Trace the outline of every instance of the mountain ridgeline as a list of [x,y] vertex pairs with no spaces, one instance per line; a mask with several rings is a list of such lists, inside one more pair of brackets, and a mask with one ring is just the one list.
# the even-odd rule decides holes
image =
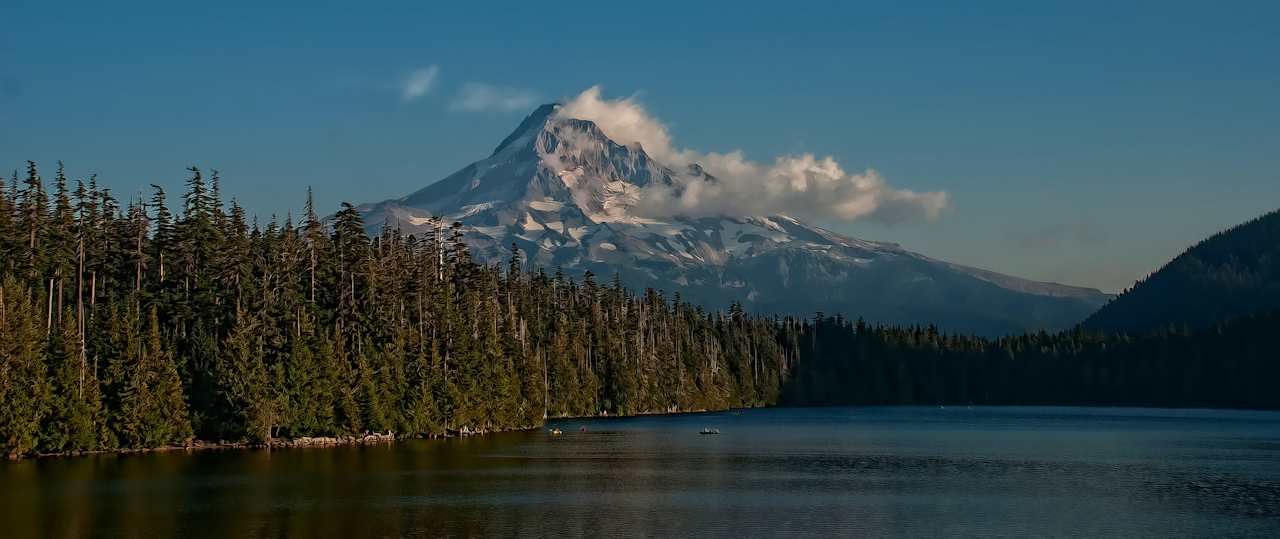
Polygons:
[[645,189],[656,186],[678,192],[693,180],[717,181],[698,165],[671,167],[654,159],[639,144],[623,145],[612,140],[594,122],[562,116],[558,105],[544,105],[532,113],[487,157],[402,198],[358,206],[371,233],[384,226],[415,234],[460,221],[476,259],[492,264],[507,258],[514,243],[534,264],[579,276],[588,270],[600,275],[619,274],[623,284],[637,290],[652,288],[666,290],[710,309],[738,301],[750,312],[806,316],[819,309],[891,324],[936,324],[949,331],[993,335],[1072,327],[1111,297],[1093,289],[1031,281],[929,258],[893,244],[849,238],[784,215],[698,217],[655,217],[636,208]]
[[1280,209],[1223,231],[1198,243],[1091,315],[1083,324],[1090,329],[1139,332],[1161,328],[1185,326],[1194,329],[1201,329],[1230,318],[1280,309]]

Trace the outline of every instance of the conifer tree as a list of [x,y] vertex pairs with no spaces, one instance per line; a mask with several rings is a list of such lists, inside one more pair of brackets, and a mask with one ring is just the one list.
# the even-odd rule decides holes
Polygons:
[[44,349],[45,337],[43,323],[40,316],[39,297],[10,275],[0,280],[0,444],[8,455],[23,455],[36,449],[41,442],[42,427],[46,418],[50,415],[50,387],[47,379]]
[[121,379],[119,422],[116,430],[126,447],[142,448],[185,443],[192,438],[192,429],[177,367],[170,351],[165,348],[155,310],[152,309],[145,335],[137,335],[136,329],[126,336],[127,349],[123,353],[122,363],[118,369]]
[[52,452],[98,449],[106,441],[104,415],[96,375],[82,363],[79,332],[72,309],[67,307],[59,333],[50,342],[48,357],[51,361],[50,370],[51,377],[50,412],[43,429],[44,437],[41,441],[41,451]]
[[242,435],[253,441],[260,442],[270,441],[274,436],[274,432],[283,417],[281,404],[273,383],[275,376],[265,358],[261,321],[255,313],[240,311],[222,349],[225,355],[219,363],[218,379],[220,391],[233,418],[234,423],[242,429]]

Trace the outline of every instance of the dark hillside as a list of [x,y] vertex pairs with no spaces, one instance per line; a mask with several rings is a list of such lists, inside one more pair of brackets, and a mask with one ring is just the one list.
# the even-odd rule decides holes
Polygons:
[[1192,247],[1091,315],[1083,324],[1089,329],[1139,331],[1171,326],[1186,326],[1193,329],[1207,327],[1215,323],[1244,315],[1280,308],[1280,211],[1274,211],[1214,235]]

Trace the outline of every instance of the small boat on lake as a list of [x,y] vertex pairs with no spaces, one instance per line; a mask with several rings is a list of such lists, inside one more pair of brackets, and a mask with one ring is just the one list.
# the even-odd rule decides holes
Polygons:
[[550,430],[550,434],[553,436],[558,436],[562,434],[562,430],[558,428],[554,428]]
[[700,431],[700,435],[716,435],[720,434],[719,428],[705,428]]

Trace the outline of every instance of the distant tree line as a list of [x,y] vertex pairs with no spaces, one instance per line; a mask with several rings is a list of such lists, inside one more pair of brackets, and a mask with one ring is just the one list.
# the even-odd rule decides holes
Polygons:
[[590,273],[579,281],[523,267],[518,251],[503,268],[473,262],[457,224],[439,223],[423,236],[405,236],[389,228],[371,239],[358,212],[346,203],[328,223],[317,216],[309,191],[303,216],[250,224],[238,203],[222,201],[218,176],[192,168],[176,212],[159,186],[147,200],[119,201],[91,177],[71,185],[60,164],[50,190],[32,162],[23,177],[0,183],[0,449],[9,455],[186,444],[194,439],[262,442],[271,438],[390,431],[402,435],[433,435],[464,429],[482,431],[534,426],[548,416],[643,413],[773,404],[790,360],[776,336],[777,320],[747,316],[739,309],[710,313],[652,290],[633,295],[617,281],[601,286]]
[[1280,310],[1245,315],[1195,331],[1182,325],[1135,333],[1086,331],[1080,327],[1056,334],[1034,333],[993,339],[940,333],[935,327],[885,327],[819,315],[810,321],[789,321],[788,344],[799,358],[780,399],[786,405],[907,405],[975,404],[990,405],[1097,405],[1182,407],[1280,408],[1280,348],[1276,340],[1280,326]]

